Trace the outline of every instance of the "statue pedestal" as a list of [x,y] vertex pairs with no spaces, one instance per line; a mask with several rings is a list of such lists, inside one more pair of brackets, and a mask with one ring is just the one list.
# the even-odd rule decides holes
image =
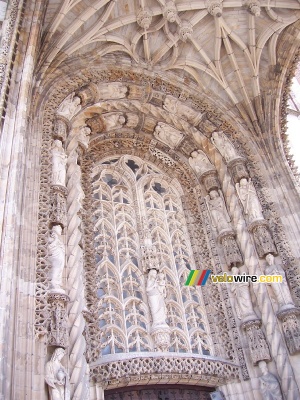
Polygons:
[[169,350],[170,344],[170,338],[171,330],[168,325],[163,325],[161,326],[155,327],[151,329],[151,335],[153,338],[155,345],[157,351],[167,352]]

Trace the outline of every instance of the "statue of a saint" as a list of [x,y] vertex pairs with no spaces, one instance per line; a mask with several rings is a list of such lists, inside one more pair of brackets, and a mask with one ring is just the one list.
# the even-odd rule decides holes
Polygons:
[[104,129],[105,131],[109,131],[113,129],[122,128],[126,122],[126,120],[123,114],[119,113],[109,113],[105,114],[102,114],[101,118],[102,118],[104,125]]
[[45,379],[48,386],[49,394],[51,400],[70,400],[70,390],[69,377],[67,371],[61,363],[61,359],[65,356],[65,350],[59,347],[55,349],[49,362],[47,362],[46,367]]
[[[234,293],[237,307],[236,308],[238,318],[242,320],[242,322],[246,322],[252,320],[257,320],[258,318],[254,311],[252,303],[251,298],[249,287],[249,282],[236,282],[230,285],[230,290]],[[233,275],[238,275],[241,273],[237,267],[233,267],[231,271]]]
[[67,156],[63,148],[62,143],[60,140],[54,140],[54,141],[52,149],[52,184],[54,185],[58,185],[65,186],[66,176],[66,170]]
[[57,114],[62,116],[69,120],[71,120],[75,114],[77,114],[81,109],[81,101],[80,97],[76,96],[74,92],[67,97],[65,99],[60,105],[57,110]]
[[110,83],[102,84],[98,85],[99,100],[105,100],[118,99],[125,98],[128,91],[128,87],[124,85],[120,82],[113,82],[115,83]]
[[273,275],[282,276],[282,283],[277,282],[268,283],[269,286],[271,286],[276,298],[277,302],[279,306],[279,312],[288,309],[295,308],[295,305],[292,299],[286,278],[285,273],[281,266],[274,264],[274,257],[271,253],[266,256],[266,260],[269,266],[265,270],[265,275]]
[[214,144],[221,154],[227,163],[235,159],[240,157],[240,156],[235,149],[233,145],[230,141],[224,134],[221,130],[220,132],[213,132],[211,140],[213,144]]
[[166,322],[166,315],[165,294],[166,296],[165,287],[165,282],[164,277],[162,273],[157,274],[157,272],[155,269],[151,269],[148,273],[148,276],[146,290],[148,298],[148,301],[152,317],[152,329],[157,328],[165,327],[169,328]]
[[162,122],[159,122],[156,126],[154,132],[154,136],[160,141],[164,143],[173,149],[182,141],[184,137],[183,133]]
[[202,114],[185,105],[175,97],[168,95],[167,95],[164,101],[164,103],[163,108],[170,113],[176,115],[181,118],[195,125],[196,124],[200,122],[202,115]]
[[81,127],[79,133],[77,137],[79,143],[81,143],[87,150],[89,143],[89,136],[91,133],[91,129],[87,126]]
[[198,176],[200,176],[206,172],[208,171],[215,170],[215,169],[214,165],[210,162],[208,158],[204,152],[200,150],[196,150],[191,153],[191,157],[189,158],[189,162],[190,166],[194,169]]
[[246,178],[242,178],[239,183],[236,184],[236,188],[240,199],[243,205],[244,210],[245,214],[249,216],[249,221],[250,223],[254,221],[263,219],[262,209],[255,189],[250,179],[248,182]]
[[221,191],[212,190],[205,198],[208,209],[210,213],[211,218],[213,227],[217,230],[219,234],[225,231],[232,231],[232,228],[230,224],[230,218],[227,212],[224,200]]
[[65,264],[65,246],[61,239],[62,229],[61,225],[53,225],[48,244],[48,258],[50,262],[51,266],[51,290],[56,291],[63,293],[65,292],[62,288],[62,277],[63,271]]
[[268,371],[268,369],[267,365],[265,361],[259,361],[258,365],[263,374],[259,377],[260,385],[261,392],[264,400],[283,400],[283,399],[280,386],[278,381],[276,377]]

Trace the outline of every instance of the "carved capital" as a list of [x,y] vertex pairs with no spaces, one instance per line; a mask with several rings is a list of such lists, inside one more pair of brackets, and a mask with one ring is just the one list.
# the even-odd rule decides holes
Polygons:
[[260,327],[262,322],[259,320],[252,320],[242,324],[241,326],[246,332],[249,342],[249,349],[253,364],[256,365],[260,361],[270,361],[271,358],[267,342],[263,333]]
[[272,238],[268,227],[268,223],[264,220],[258,220],[253,222],[248,226],[248,230],[252,233],[255,244],[256,250],[260,258],[266,257],[265,256],[270,253],[276,255],[277,253],[275,245]]
[[285,310],[277,313],[277,317],[282,321],[282,326],[286,343],[289,351],[291,355],[292,355],[300,351],[300,326],[298,318],[300,314],[300,309],[296,308],[290,308],[292,309]]
[[243,259],[239,248],[237,243],[235,239],[235,234],[232,230],[230,231],[226,231],[221,233],[218,237],[218,239],[222,246],[225,257],[225,258],[227,265],[230,269],[235,266],[239,266],[243,264]]
[[246,161],[244,158],[240,157],[231,161],[227,164],[229,169],[230,170],[233,177],[235,183],[241,182],[239,181],[243,178],[244,178],[248,179],[249,177],[248,170],[247,172],[246,165]]
[[208,193],[213,190],[217,190],[220,189],[220,183],[218,178],[217,173],[215,170],[211,170],[206,172],[201,175],[201,181],[204,185]]
[[47,296],[47,300],[49,305],[50,311],[48,341],[48,346],[57,346],[65,348],[68,346],[68,340],[67,319],[66,306],[70,299],[67,295],[60,293],[50,292]]

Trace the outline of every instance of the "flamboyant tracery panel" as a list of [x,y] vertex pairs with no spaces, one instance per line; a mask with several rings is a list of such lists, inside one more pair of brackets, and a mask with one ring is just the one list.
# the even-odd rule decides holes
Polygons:
[[[181,189],[177,181],[171,180],[156,168],[136,157],[123,156],[102,163],[94,168],[93,176],[94,220],[94,242],[97,267],[97,277],[99,317],[100,326],[103,332],[101,346],[103,355],[125,352],[140,352],[157,350],[151,336],[151,313],[149,309],[146,287],[146,270],[141,261],[141,247],[147,245],[155,246],[159,271],[165,287],[165,301],[167,324],[171,330],[171,335],[169,351],[203,354],[211,354],[212,350],[208,336],[204,309],[200,289],[183,287],[190,269],[196,269],[180,197]],[[137,226],[142,226],[141,232]]]

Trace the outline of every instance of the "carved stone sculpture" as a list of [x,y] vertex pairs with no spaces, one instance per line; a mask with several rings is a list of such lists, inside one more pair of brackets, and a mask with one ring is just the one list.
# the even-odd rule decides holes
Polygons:
[[200,150],[196,150],[191,153],[191,157],[189,159],[189,163],[190,165],[197,174],[199,177],[205,173],[209,171],[214,171],[215,169],[214,165],[212,164],[204,152]]
[[222,0],[208,0],[207,7],[208,11],[212,16],[220,18],[222,14],[222,7],[223,9]]
[[240,158],[240,156],[235,149],[233,145],[230,141],[225,135],[222,131],[218,132],[213,132],[211,140],[213,144],[214,144],[221,154],[227,163],[237,158]]
[[64,290],[62,288],[62,277],[63,271],[65,264],[65,246],[61,239],[62,229],[60,225],[53,225],[48,244],[48,258],[50,262],[51,266],[51,290],[57,292],[64,293]]
[[120,82],[112,82],[114,83],[99,84],[97,88],[98,88],[98,94],[99,100],[105,100],[120,99],[125,98],[128,92],[128,87],[123,84]]
[[[241,319],[243,323],[252,320],[257,320],[258,318],[254,311],[251,298],[249,287],[249,282],[240,282],[238,283],[234,283],[230,285],[230,288],[235,297],[235,301],[237,314],[239,319]],[[238,275],[241,273],[237,267],[233,267],[231,271],[232,271],[233,275]]]
[[45,380],[48,386],[49,394],[51,400],[70,400],[70,388],[68,372],[65,368],[61,363],[61,361],[65,354],[65,350],[59,347],[55,349],[50,360],[46,365]]
[[55,140],[53,144],[52,153],[52,184],[54,185],[58,185],[65,186],[66,174],[66,170],[67,156],[63,148],[62,143],[60,140]]
[[292,355],[300,351],[300,326],[298,318],[300,314],[300,310],[297,308],[293,308],[295,309],[290,309],[277,313],[278,318],[282,321],[282,327],[286,343],[289,351]]
[[67,223],[67,211],[66,200],[67,190],[65,187],[53,185],[51,189],[51,207],[50,220],[52,224],[57,225],[57,224],[61,225],[65,227]]
[[104,114],[101,116],[103,120],[104,124],[104,129],[105,131],[109,131],[113,129],[122,128],[126,122],[126,120],[123,114],[121,113],[106,113],[108,114]]
[[160,141],[164,143],[173,149],[183,140],[184,136],[181,132],[162,122],[159,122],[156,126],[154,132],[154,136]]
[[174,1],[167,1],[165,6],[163,10],[163,15],[168,21],[172,23],[175,22],[177,15],[177,9],[175,4]]
[[191,22],[186,21],[182,21],[182,22],[179,28],[179,35],[180,39],[184,42],[188,41],[187,40],[192,38],[193,30],[193,26],[189,23]]
[[251,14],[252,14],[257,17],[260,15],[261,10],[260,6],[260,2],[257,0],[250,0],[248,3],[248,8]]
[[165,284],[164,279],[160,276],[155,269],[149,271],[148,275],[146,291],[147,292],[148,300],[149,305],[152,317],[152,329],[158,327],[169,327],[166,323],[166,317],[165,294],[164,288]]
[[235,239],[235,235],[233,231],[224,231],[223,233],[218,236],[218,240],[219,240],[222,246],[227,266],[230,268],[234,266],[242,265],[243,261],[243,259],[239,248]]
[[274,257],[271,253],[266,256],[266,260],[269,266],[265,270],[265,274],[275,276],[273,275],[278,275],[282,276],[282,283],[268,283],[268,285],[272,287],[272,290],[276,298],[279,308],[279,312],[283,311],[288,309],[295,308],[295,306],[291,296],[286,277],[285,273],[281,266],[274,264]]
[[153,14],[151,10],[147,8],[143,8],[145,9],[140,9],[140,10],[137,15],[137,22],[139,26],[145,29],[147,29],[150,27],[152,19],[152,16]]
[[166,322],[166,310],[165,299],[166,295],[165,280],[163,273],[157,273],[156,269],[152,269],[148,272],[148,276],[146,290],[148,298],[149,307],[151,312],[152,317],[152,321],[151,334],[153,337],[156,347],[157,351],[167,351],[170,345],[170,329]]
[[68,126],[66,122],[65,123],[64,118],[57,117],[54,123],[54,132],[53,136],[58,139],[63,141],[66,140],[67,136]]
[[167,95],[164,101],[163,108],[170,113],[176,115],[181,118],[189,122],[194,125],[196,125],[200,122],[202,115],[202,114],[185,105],[185,104],[176,98],[170,95]]
[[262,258],[268,254],[270,253],[277,254],[277,252],[275,246],[268,228],[267,222],[264,220],[260,220],[258,221],[254,221],[248,228],[250,232],[252,232],[257,252],[260,258]]
[[76,96],[75,97],[75,93],[72,93],[61,103],[57,110],[57,114],[62,116],[69,120],[71,120],[75,114],[77,114],[81,109],[81,101],[80,97]]
[[264,400],[283,400],[280,385],[276,377],[268,371],[267,365],[265,361],[260,361],[258,365],[262,373],[263,374],[259,377],[260,385],[261,392]]
[[206,172],[201,175],[201,181],[204,185],[206,190],[208,193],[213,190],[217,190],[217,192],[220,188],[220,183],[217,174],[216,170],[212,170]]
[[86,126],[85,126],[81,128],[77,137],[79,143],[86,149],[88,148],[91,131],[90,127]]
[[67,295],[59,293],[53,293],[49,292],[47,298],[47,300],[50,307],[50,320],[48,336],[48,345],[51,346],[68,347],[68,335],[67,318],[66,305],[70,299]]
[[242,178],[240,182],[236,184],[236,188],[244,209],[245,214],[248,215],[249,221],[251,223],[257,220],[262,220],[264,219],[262,211],[261,205],[257,196],[256,191],[250,179],[248,182],[246,178]]
[[224,200],[222,196],[221,191],[212,190],[206,198],[206,202],[210,215],[212,222],[213,227],[217,230],[218,234],[220,234],[225,231],[229,231],[232,232],[232,228],[230,224],[230,218],[227,212]]
[[255,321],[251,320],[244,323],[242,327],[246,332],[249,344],[249,348],[252,361],[254,365],[261,361],[267,361],[271,360],[269,349],[264,335],[260,327],[261,325],[261,321],[257,319]]
[[246,160],[242,158],[237,158],[228,163],[228,167],[230,170],[233,177],[235,183],[241,182],[239,181],[243,178],[249,179],[249,175],[245,165]]

